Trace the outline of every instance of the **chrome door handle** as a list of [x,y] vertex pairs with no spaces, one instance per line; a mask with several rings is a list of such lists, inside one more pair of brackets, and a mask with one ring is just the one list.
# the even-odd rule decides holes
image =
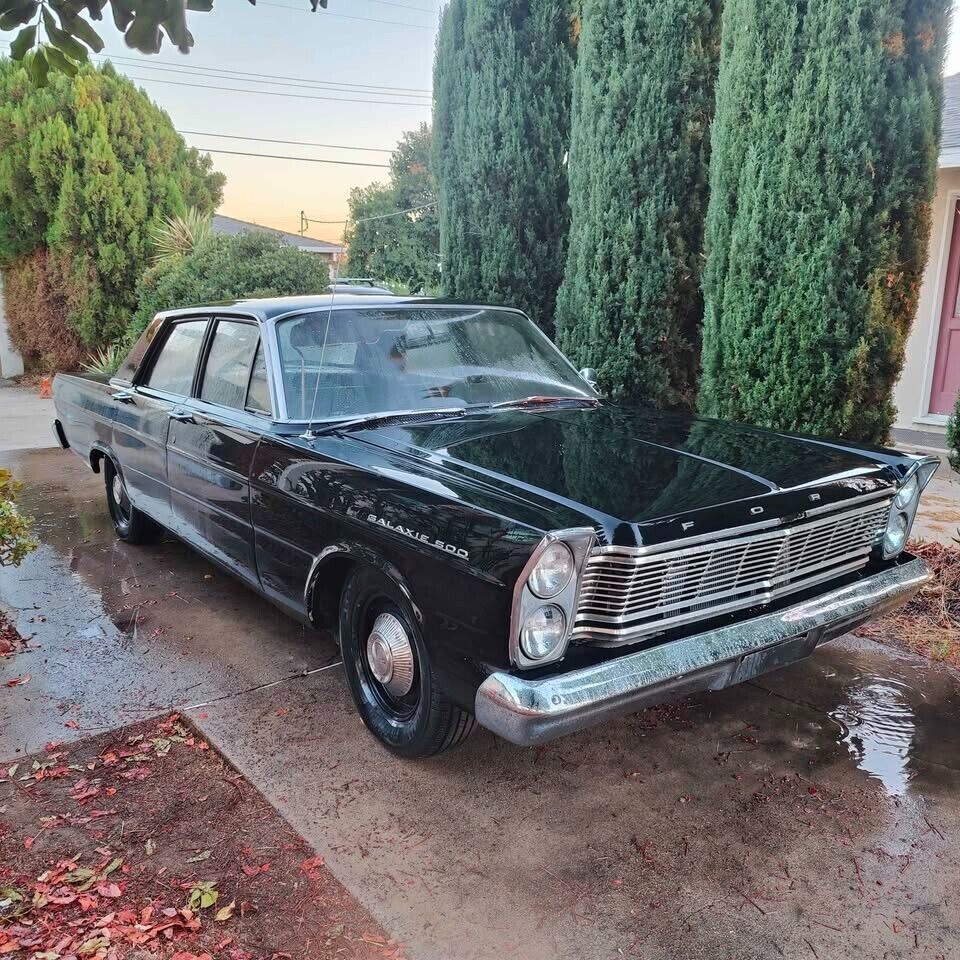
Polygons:
[[187,423],[195,423],[193,415],[187,411],[171,411],[168,415],[170,419],[180,422]]
[[136,394],[131,391],[126,390],[122,390],[113,394],[112,393],[112,399],[123,403],[134,403]]

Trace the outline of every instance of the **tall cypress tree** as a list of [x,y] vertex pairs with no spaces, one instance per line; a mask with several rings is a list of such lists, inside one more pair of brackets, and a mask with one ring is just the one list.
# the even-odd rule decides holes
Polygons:
[[703,228],[707,202],[708,138],[718,51],[719,0],[584,0],[574,84],[570,161],[570,203],[572,219],[567,264],[557,308],[558,342],[576,362],[597,368],[605,392],[617,399],[652,401],[663,406],[690,406],[697,370],[702,303],[699,291]]
[[925,258],[938,146],[942,67],[949,0],[727,0],[714,126],[708,223],[701,409],[708,414],[773,426],[879,442],[885,439],[893,418],[892,387],[901,370],[905,342],[914,316]]
[[443,13],[437,48],[434,87],[434,167],[439,194],[442,283],[446,293],[457,298],[499,302],[524,308],[546,331],[551,333],[555,300],[563,269],[568,221],[565,158],[568,144],[570,87],[572,70],[569,14],[563,0],[452,0]]

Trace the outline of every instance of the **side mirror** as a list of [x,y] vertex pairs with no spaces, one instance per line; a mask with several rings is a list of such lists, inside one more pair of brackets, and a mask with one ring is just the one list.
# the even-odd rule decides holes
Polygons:
[[579,375],[594,389],[596,390],[598,386],[598,375],[596,370],[592,368],[584,368],[579,371]]

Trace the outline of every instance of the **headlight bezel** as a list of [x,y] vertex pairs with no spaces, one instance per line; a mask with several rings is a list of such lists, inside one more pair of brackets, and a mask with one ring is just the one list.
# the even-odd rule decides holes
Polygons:
[[[574,621],[581,579],[586,560],[596,541],[596,532],[591,528],[573,528],[548,532],[533,549],[514,586],[509,639],[509,652],[511,664],[522,669],[530,669],[558,661],[566,654]],[[521,633],[528,619],[542,606],[558,606],[564,617],[565,629],[563,638],[549,654],[539,658],[529,656],[521,644]],[[569,551],[573,561],[573,569],[566,583],[552,597],[541,597],[531,588],[530,578],[546,552],[559,542]]]
[[[887,521],[879,541],[879,550],[883,560],[893,560],[903,552],[909,539],[922,493],[940,465],[940,459],[934,456],[915,457],[898,485],[896,492],[890,506]],[[893,525],[900,518],[904,519],[904,527],[901,540],[888,542]],[[902,494],[910,489],[913,485],[909,498],[904,499]]]

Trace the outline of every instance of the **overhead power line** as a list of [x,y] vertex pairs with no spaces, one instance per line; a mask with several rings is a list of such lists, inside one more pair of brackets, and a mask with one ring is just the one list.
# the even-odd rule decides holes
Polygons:
[[389,169],[389,165],[352,161],[282,155],[276,155],[202,147],[194,147],[201,152],[272,159],[287,160],[316,163],[374,168]]
[[436,9],[424,7],[415,6],[408,4],[397,2],[397,0],[370,0],[370,2],[407,9],[428,13],[435,15],[439,12]]
[[200,84],[154,77],[142,77],[127,75],[128,79],[140,82],[161,83],[199,89],[205,89],[241,93],[249,95],[257,95],[322,101],[390,105],[422,108],[428,110],[431,104],[402,101],[351,98],[300,94],[242,88],[235,88],[216,85]]
[[332,92],[355,94],[368,94],[374,96],[393,96],[407,98],[412,104],[420,101],[429,102],[430,94],[397,92],[386,88],[380,89],[352,89],[345,85],[328,85],[320,87],[295,81],[264,79],[249,80],[240,76],[199,72],[193,69],[159,64],[138,63],[137,68],[175,73],[179,75],[199,79],[229,80],[235,82],[255,83],[262,85],[293,87],[297,89],[314,90],[321,93]]
[[[432,26],[417,24],[407,21],[396,21],[334,13],[324,11],[322,17],[333,17],[357,21],[394,25],[425,30],[434,30]],[[303,7],[260,0],[261,5],[307,13],[312,12]]]
[[301,223],[308,225],[312,224],[323,225],[341,225],[350,222],[355,223],[368,222],[391,218],[404,215],[437,206],[437,201],[386,214],[360,218],[353,220],[350,217],[345,220],[320,220],[307,217],[301,213]]
[[[227,77],[233,80],[240,76],[262,79],[283,80],[316,85],[332,85],[385,92],[394,92],[421,93],[429,96],[433,92],[428,88],[411,88],[386,84],[382,85],[366,84],[340,80],[334,81],[325,81],[311,78],[259,73],[197,64],[180,63],[172,64],[167,61],[157,61],[165,66],[180,70],[201,71],[217,75],[237,75]],[[142,65],[148,57],[131,57],[111,55],[92,55],[102,59]]]
[[308,141],[278,139],[216,133],[178,129],[177,132],[183,135],[199,136],[277,144],[319,147],[363,152],[390,153],[394,152],[389,148],[371,148],[367,147],[339,145]]
[[[250,77],[265,83],[269,81],[284,81],[280,85],[294,86],[302,83],[308,88],[317,87],[319,92],[338,92],[363,94],[367,93],[371,96],[400,96],[428,100],[432,95],[430,88],[411,88],[402,86],[365,84],[347,81],[324,81],[311,78],[269,74],[183,63],[173,64],[166,61],[147,63],[148,57],[126,57],[121,55],[89,54],[90,59],[102,62],[113,62],[124,68],[128,65],[154,70],[164,70],[201,79],[229,80],[236,82],[255,82],[244,78]],[[8,49],[9,43],[0,40],[0,46]]]

